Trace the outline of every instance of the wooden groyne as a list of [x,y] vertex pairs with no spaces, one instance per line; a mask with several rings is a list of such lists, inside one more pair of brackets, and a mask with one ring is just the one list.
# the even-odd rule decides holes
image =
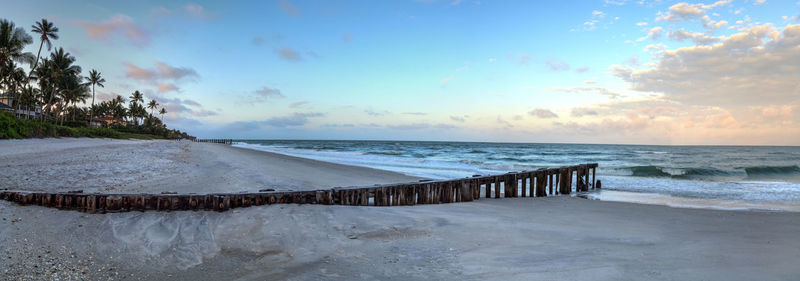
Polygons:
[[233,140],[231,139],[192,139],[193,142],[211,143],[228,144],[233,144]]
[[0,199],[14,202],[23,205],[35,205],[93,213],[139,211],[150,211],[204,210],[223,211],[235,208],[272,204],[294,203],[299,204],[348,205],[357,206],[399,206],[467,202],[484,198],[541,197],[585,191],[600,187],[600,181],[595,178],[598,164],[593,163],[566,167],[542,169],[485,176],[477,175],[469,178],[435,181],[424,181],[409,183],[303,191],[275,192],[271,190],[262,190],[258,192],[195,194],[178,194],[166,192],[159,194],[117,194],[70,192],[47,192],[4,190],[0,191]]

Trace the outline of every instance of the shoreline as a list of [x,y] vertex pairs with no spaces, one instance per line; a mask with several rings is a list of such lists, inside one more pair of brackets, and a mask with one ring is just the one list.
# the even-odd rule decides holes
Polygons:
[[[238,146],[184,141],[150,140],[152,141],[78,138],[53,139],[5,140],[6,145],[0,145],[0,162],[18,163],[13,167],[0,172],[8,180],[0,184],[0,188],[28,191],[61,192],[81,190],[85,193],[130,193],[159,194],[163,192],[192,193],[256,192],[265,189],[272,189],[276,191],[310,190],[339,187],[366,187],[378,184],[417,182],[420,178],[397,172],[323,161]],[[657,193],[617,191],[607,187],[603,191],[585,194],[581,196],[591,199],[668,206],[678,208],[696,208],[744,210],[758,210],[762,209],[792,212],[800,212],[800,207],[790,202],[755,202],[736,200],[674,196]],[[46,154],[59,154],[68,159],[78,159],[75,164],[59,159],[55,165],[48,165],[49,158],[41,159]],[[135,155],[131,158],[102,161],[99,166],[90,164],[94,160],[129,154]],[[74,177],[75,170],[87,170],[86,175]],[[14,180],[27,185],[23,188],[13,186]],[[50,178],[54,174],[66,174],[70,176]],[[146,165],[147,169],[138,169],[137,165]],[[314,171],[314,176],[310,177],[307,171]],[[114,168],[102,165],[119,165]]]
[[[654,280],[792,280],[800,276],[797,236],[800,231],[800,216],[792,212],[694,209],[585,199],[568,196],[486,199],[455,204],[400,206],[392,208],[288,204],[255,206],[223,212],[194,211],[88,214],[0,201],[0,244],[5,245],[0,256],[0,273],[15,279],[87,279],[174,280],[226,279],[241,280],[285,279],[300,280],[363,280],[388,279],[449,280],[528,280],[532,279],[619,280],[636,276]],[[174,180],[186,186],[198,183],[227,182],[226,188],[235,188],[236,182],[250,183],[275,179],[306,187],[291,178],[318,172],[323,183],[337,181],[344,184],[355,179],[400,180],[409,178],[396,173],[332,164],[262,153],[215,144],[197,146],[180,142],[98,140],[38,140],[13,147],[0,145],[0,159],[6,161],[20,158],[33,159],[0,171],[7,178],[20,175],[14,171],[30,171],[38,162],[60,172],[91,167],[107,169],[110,164],[123,163],[109,174],[117,176],[117,190],[142,190],[138,185],[147,183],[151,191],[177,189],[166,184]],[[91,174],[78,178],[89,185],[102,183]],[[181,175],[171,177],[158,172],[163,169]],[[146,167],[129,168],[130,163],[146,163]],[[250,165],[259,161],[272,161],[268,166]],[[307,170],[291,172],[285,169],[302,167]],[[263,172],[287,172],[267,177]],[[53,154],[61,156],[60,162],[50,159]],[[240,171],[233,177],[223,177],[232,171]],[[225,167],[225,173],[210,173]],[[215,185],[207,190],[218,190],[222,186]],[[58,148],[67,143],[68,150]]]

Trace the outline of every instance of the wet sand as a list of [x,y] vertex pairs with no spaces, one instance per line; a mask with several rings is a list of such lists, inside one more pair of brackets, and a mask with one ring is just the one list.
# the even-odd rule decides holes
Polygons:
[[[0,201],[0,279],[86,278],[124,280],[796,280],[800,278],[800,213],[687,209],[642,204],[607,202],[570,197],[481,199],[478,202],[403,207],[353,207],[353,206],[281,205],[252,207],[225,212],[116,213],[115,214],[87,214]],[[267,185],[287,189],[315,188],[332,185],[368,185],[374,183],[415,180],[411,177],[389,172],[339,165],[219,145],[144,141],[90,140],[90,142],[62,139],[0,142],[0,174],[4,179],[28,175],[29,171],[50,172],[41,165],[72,172],[85,182],[85,189],[103,191],[221,191],[253,190]],[[27,180],[11,179],[5,183],[34,182],[40,184],[30,189],[75,189],[66,183],[58,185],[55,179],[42,179],[35,172]],[[116,153],[138,155],[136,151],[152,151],[155,156],[130,156],[151,166],[141,168],[127,167],[126,161],[109,159]],[[114,167],[111,172],[80,171],[86,167]],[[320,175],[306,181],[305,175]],[[170,172],[163,172],[160,167],[170,167]],[[93,158],[103,164],[88,163]],[[100,174],[111,178],[97,179]]]

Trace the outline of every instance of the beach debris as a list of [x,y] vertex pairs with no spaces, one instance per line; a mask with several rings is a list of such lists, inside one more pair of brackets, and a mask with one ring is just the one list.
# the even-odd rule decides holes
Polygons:
[[67,191],[67,193],[71,193],[74,194],[79,193],[83,193],[83,190],[70,190],[72,191]]
[[259,192],[271,192],[276,190],[272,188],[268,188],[266,189],[260,189]]

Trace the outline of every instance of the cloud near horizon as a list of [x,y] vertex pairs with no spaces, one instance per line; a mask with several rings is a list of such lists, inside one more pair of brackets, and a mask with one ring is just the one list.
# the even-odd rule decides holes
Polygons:
[[547,109],[538,108],[532,110],[528,112],[529,115],[544,119],[554,118],[558,118],[558,115],[553,112],[552,111]]
[[273,117],[263,121],[263,124],[275,127],[297,127],[305,125],[309,122],[309,118],[320,117],[324,116],[325,114],[317,112],[301,113],[296,112],[291,115],[285,116],[281,116]]

